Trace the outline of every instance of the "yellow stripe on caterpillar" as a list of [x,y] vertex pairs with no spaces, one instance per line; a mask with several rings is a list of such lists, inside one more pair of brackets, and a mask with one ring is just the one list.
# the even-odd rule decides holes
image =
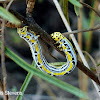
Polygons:
[[44,65],[42,65],[43,70],[48,73],[51,74],[52,72],[47,69],[46,69]]
[[42,63],[42,61],[40,57],[40,54],[38,54],[38,60],[41,65]]
[[56,72],[57,73],[53,73],[53,75],[58,75],[56,76],[60,75],[64,75],[67,71],[68,70],[58,73]]
[[73,65],[72,61],[71,63],[70,61],[70,65],[68,69],[67,70],[68,72],[72,69]]
[[66,51],[65,50],[65,54],[67,55],[69,61],[73,60],[72,59],[70,54]]
[[29,34],[28,36],[25,37],[29,39],[30,39],[30,38]]
[[37,44],[35,44],[35,48],[37,52],[39,52],[39,48],[38,48]]
[[62,47],[64,50],[67,49],[66,46],[62,46]]
[[35,40],[31,39],[30,41],[33,43],[35,43]]
[[17,33],[20,35],[26,35],[27,30],[27,26],[26,26],[22,28],[17,28]]

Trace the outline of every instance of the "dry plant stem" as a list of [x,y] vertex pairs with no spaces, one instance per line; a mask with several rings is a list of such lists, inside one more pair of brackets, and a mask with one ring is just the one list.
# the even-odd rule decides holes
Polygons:
[[[79,81],[79,85],[80,89],[86,93],[87,93],[88,83],[88,79],[87,75],[86,75],[80,70],[78,70]],[[78,23],[78,30],[82,30],[82,8],[79,8],[79,12]],[[81,32],[77,34],[78,36],[78,44],[79,44],[81,51],[82,49],[82,32]],[[78,54],[78,58],[81,62],[81,59],[79,55]],[[81,98],[80,98],[80,100],[85,100]],[[81,0],[81,1],[82,1],[83,0]],[[84,83],[84,81],[85,81],[85,82]]]
[[[58,46],[53,43],[55,43],[53,39],[52,41],[52,39],[48,33],[44,30],[35,22],[33,18],[31,18],[33,19],[29,21],[22,16],[18,13],[12,10],[9,11],[12,13],[20,20],[25,24],[23,25],[28,25],[30,30],[34,31],[37,35],[40,35],[40,39],[41,38],[52,47],[54,48],[63,55],[65,56],[63,52],[60,51],[57,47]],[[100,84],[99,80],[98,80],[96,75],[90,71],[89,71],[88,73],[88,69],[88,68],[85,67],[87,66],[82,66],[83,64],[82,63],[78,63],[77,67],[82,71],[88,76],[96,82],[99,86]],[[84,67],[85,69],[87,73],[85,73],[84,71]],[[93,74],[92,76],[95,76],[93,77],[89,76],[89,75]],[[89,73],[90,73],[91,74],[87,74]]]
[[97,65],[95,61],[91,55],[87,52],[85,51],[81,51],[84,53],[89,57],[95,67],[97,76],[98,76],[98,79],[100,82],[99,75],[97,68]]
[[[100,30],[100,25],[97,25],[93,27],[88,29],[80,30],[75,30],[71,32],[67,32],[61,33],[65,36],[68,36],[70,34],[76,34],[82,32],[83,33],[84,32],[93,31]],[[22,26],[17,26],[13,24],[10,22],[6,21],[5,25],[8,27],[13,28],[17,28]],[[0,24],[1,26],[2,22],[0,19]],[[19,19],[20,19],[20,18],[19,17]],[[1,30],[0,29],[0,31],[1,31]]]
[[0,85],[1,89],[3,92],[4,94],[4,91],[5,93],[4,88],[1,78],[0,79]]
[[82,32],[86,32],[91,31],[100,30],[100,25],[99,25],[95,26],[95,27],[83,30],[75,30],[71,32],[67,32],[61,33],[65,36],[66,36],[70,34],[74,34]]
[[[100,84],[100,81],[98,80],[98,77],[93,72],[86,68],[86,67],[85,68],[83,64],[79,60],[77,66],[81,70],[81,69],[84,69],[82,71],[93,80],[100,86],[99,84]],[[80,67],[81,66],[81,67]],[[99,83],[99,84],[98,83]]]
[[[5,20],[3,20],[2,23],[2,29],[1,36],[2,34],[1,41],[1,65],[2,69],[3,81],[4,91],[6,91],[7,84],[6,81],[7,78],[5,64],[5,56],[4,49],[5,51],[4,40],[4,34],[5,24]],[[7,94],[6,96],[4,92],[4,100],[8,100],[7,98]]]
[[92,62],[95,67],[96,69],[97,67],[97,65],[95,61],[91,55],[86,51],[81,51],[84,53],[90,58]]
[[80,1],[80,3],[84,6],[85,6],[90,9],[93,10],[100,18],[100,14],[93,8],[89,5],[85,3]]
[[[72,32],[72,31],[63,13],[59,4],[57,0],[53,0],[54,3],[62,19],[64,24],[65,24],[66,29],[70,32]],[[70,36],[79,54],[82,60],[84,65],[89,68],[89,66],[80,48],[73,34],[70,34]],[[97,88],[98,88],[95,82],[92,80],[93,83],[96,89],[99,96],[100,96],[99,92]]]
[[[4,93],[5,92],[4,87],[0,76],[0,85],[1,89],[3,92]],[[7,99],[8,100],[8,94],[6,97]]]
[[[1,36],[2,34],[1,41],[1,64],[2,70],[3,80],[4,92],[5,90],[6,92],[7,86],[7,77],[5,63],[5,52],[4,54],[5,49],[5,45],[4,41],[5,43],[4,38],[4,34],[5,24],[5,20],[2,20],[2,27]],[[3,4],[5,8],[6,7],[7,10],[8,10],[13,1],[14,0],[12,0],[8,3],[7,8],[6,5],[5,1]],[[4,93],[4,100],[8,100],[8,96],[6,95],[5,95],[5,91]]]
[[36,0],[26,0],[27,6],[26,13],[32,13],[35,3]]

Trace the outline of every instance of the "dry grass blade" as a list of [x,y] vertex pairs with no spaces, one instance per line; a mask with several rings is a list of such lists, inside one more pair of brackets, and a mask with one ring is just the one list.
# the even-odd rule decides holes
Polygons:
[[70,34],[74,34],[82,32],[85,32],[98,30],[100,29],[100,25],[98,25],[96,26],[88,29],[82,30],[75,30],[71,32],[67,32],[61,33],[66,36]]

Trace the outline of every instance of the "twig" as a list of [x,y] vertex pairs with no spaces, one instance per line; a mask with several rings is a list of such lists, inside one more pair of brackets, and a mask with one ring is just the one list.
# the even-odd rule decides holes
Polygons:
[[5,92],[4,89],[3,84],[1,80],[1,77],[0,79],[0,86],[2,91]]
[[[0,77],[0,85],[1,89],[3,92],[4,94],[5,92],[4,87],[2,81]],[[6,95],[7,99],[8,100],[8,95],[7,96]]]
[[31,15],[35,4],[35,1],[37,0],[26,0],[27,6],[26,11],[26,15],[28,13],[29,14],[30,13]]
[[[3,18],[2,23],[1,36],[2,34],[1,41],[1,65],[2,69],[3,81],[4,91],[3,90],[4,93],[4,100],[8,100],[8,96],[6,95],[5,94],[4,90],[5,92],[7,88],[7,77],[5,63],[5,51],[4,53],[5,49],[5,45],[4,34],[5,24],[5,20]],[[7,8],[6,5],[5,1],[3,5],[4,5],[4,8],[5,6],[7,10],[8,10],[13,1],[14,0],[11,0],[8,4]]]
[[[4,32],[5,24],[5,20],[3,20],[2,25],[2,30],[1,35],[2,33],[1,44],[1,65],[2,69],[3,81],[4,90],[6,90],[6,85],[7,87],[6,82],[6,78],[7,78],[5,64],[5,56],[4,49],[5,51],[4,40]],[[4,93],[4,100],[7,100],[7,97]]]
[[[80,61],[78,61],[77,66],[80,70],[81,70],[88,76],[98,84],[99,83],[100,85],[100,81],[99,81],[97,76],[91,71],[84,66]],[[80,68],[80,66],[81,66],[81,67]]]
[[100,29],[100,25],[99,25],[95,26],[95,27],[83,30],[75,30],[71,32],[67,32],[61,33],[66,36],[66,35],[79,33],[81,32],[85,32],[98,30]]
[[[82,71],[86,74],[92,79],[93,84],[94,84],[95,88],[96,88],[98,95],[100,96],[99,89],[98,86],[96,85],[96,83],[98,84],[98,83],[100,83],[100,81],[99,81],[97,76],[92,74],[93,72],[90,72],[89,68],[88,70],[84,67],[84,68],[82,68],[84,65],[79,60],[77,66],[81,70],[81,69],[84,69]],[[95,82],[97,82],[95,83]],[[80,66],[81,66],[81,67]],[[94,81],[93,81],[94,80]]]
[[93,8],[89,5],[85,3],[80,1],[80,2],[83,6],[87,6],[85,7],[92,9],[100,18],[100,14]]
[[[12,10],[10,10],[16,17],[24,23],[24,25],[28,25],[30,30],[34,31],[38,36],[39,34],[41,38],[52,47],[54,48],[60,53],[65,56],[63,52],[60,51],[57,47],[58,46],[53,43],[55,43],[53,39],[51,39],[50,35],[44,30],[34,21],[33,20],[35,19],[31,18],[33,19],[29,21],[22,16],[18,13]],[[94,73],[91,73],[91,71],[88,72],[89,69],[88,68],[87,69],[85,65],[84,67],[82,63],[78,63],[77,67],[88,76],[90,77],[87,73],[90,73],[94,75],[92,76],[96,76],[95,75]],[[94,77],[96,79],[95,80],[93,79],[96,83],[97,82],[98,85],[100,85],[100,83],[98,79],[99,78],[96,78],[98,76]],[[86,69],[85,70],[85,71],[82,70]],[[78,60],[78,62],[79,62],[79,61]],[[86,74],[85,72],[86,71]]]
[[[4,86],[3,90],[4,89],[3,93],[4,91],[3,96],[4,100],[8,100],[7,94],[6,96],[5,93],[7,86],[7,82],[6,81],[7,77],[5,63],[5,51],[4,53],[5,49],[5,45],[4,41],[5,43],[4,37],[4,33],[5,25],[5,21],[6,20],[2,19],[2,23],[1,32],[2,37],[1,38],[1,66],[2,70],[3,82],[3,88]],[[4,7],[6,7],[6,3],[5,2],[3,3]]]
[[0,34],[2,31],[2,29],[0,29]]
[[[2,19],[2,22],[1,31],[2,29],[1,33],[2,37],[1,38],[1,66],[2,70],[3,82],[4,91],[2,92],[4,92],[3,95],[4,100],[8,100],[7,95],[5,95],[5,93],[7,86],[7,80],[6,82],[7,78],[6,70],[5,63],[5,51],[4,53],[5,49],[5,45],[4,34],[5,25],[5,21],[6,20]],[[6,3],[4,1],[3,6],[6,7]]]
[[81,51],[84,53],[89,57],[93,64],[96,70],[97,75],[100,82],[99,75],[97,68],[97,65],[95,61],[91,55],[87,52],[85,51]]
[[97,67],[97,65],[95,61],[91,55],[87,52],[85,51],[81,51],[84,53],[90,58],[92,62],[95,67],[96,69]]

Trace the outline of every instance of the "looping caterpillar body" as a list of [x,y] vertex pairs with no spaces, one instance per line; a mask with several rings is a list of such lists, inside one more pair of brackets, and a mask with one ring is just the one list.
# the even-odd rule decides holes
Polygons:
[[69,73],[76,67],[77,61],[75,52],[69,40],[65,37],[59,32],[55,32],[52,34],[51,35],[51,36],[56,42],[57,43],[61,44],[58,47],[59,49],[65,53],[66,57],[66,64],[63,65],[58,67],[49,65],[42,53],[42,50],[38,39],[39,35],[37,35],[34,33],[32,33],[27,31],[27,26],[26,26],[22,28],[18,28],[17,31],[20,37],[24,39],[29,45],[31,49],[32,55],[33,58],[36,64],[39,68],[42,71],[47,73],[51,75],[63,75],[67,73]]

